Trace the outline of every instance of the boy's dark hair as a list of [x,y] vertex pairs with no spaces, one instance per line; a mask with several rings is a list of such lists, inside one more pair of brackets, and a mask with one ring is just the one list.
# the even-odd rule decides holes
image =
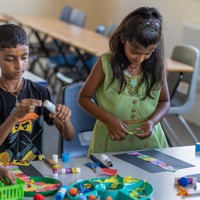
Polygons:
[[120,81],[120,85],[119,94],[125,88],[126,84],[123,71],[131,64],[127,58],[124,51],[124,41],[128,41],[134,45],[134,41],[145,47],[152,45],[157,44],[157,48],[153,52],[149,59],[145,60],[141,65],[143,73],[143,79],[140,85],[144,82],[148,83],[147,84],[147,88],[145,98],[148,96],[152,99],[151,93],[152,89],[156,87],[154,86],[160,85],[162,79],[164,66],[164,53],[163,46],[162,23],[162,17],[156,8],[150,7],[140,7],[126,16],[115,31],[110,39],[109,43],[110,49],[112,53],[112,60],[113,78],[111,82],[112,83],[116,77]]
[[0,50],[4,49],[5,48],[16,48],[18,44],[29,46],[29,41],[26,32],[20,26],[13,24],[4,24],[0,26]]

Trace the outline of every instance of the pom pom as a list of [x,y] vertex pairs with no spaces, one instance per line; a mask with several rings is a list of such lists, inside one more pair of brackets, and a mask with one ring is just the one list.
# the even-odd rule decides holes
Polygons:
[[181,177],[178,182],[179,184],[180,185],[184,187],[186,187],[189,183],[189,182],[188,178],[184,177]]
[[106,200],[112,200],[114,199],[110,196],[108,196],[107,195]]
[[39,194],[35,194],[33,200],[45,200],[46,199],[43,195]]
[[70,188],[68,192],[71,196],[76,196],[78,192],[77,188]]
[[94,195],[89,195],[88,198],[90,200],[95,200],[96,198],[96,196]]

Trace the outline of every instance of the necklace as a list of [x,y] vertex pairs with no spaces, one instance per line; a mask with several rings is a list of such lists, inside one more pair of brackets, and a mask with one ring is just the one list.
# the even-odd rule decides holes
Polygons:
[[15,105],[18,106],[19,104],[18,97],[19,93],[23,86],[24,80],[23,78],[22,80],[19,87],[18,88],[15,92],[10,92],[3,82],[2,81],[0,78],[0,82],[3,87],[6,91],[7,92],[12,95],[15,96],[16,100],[16,101]]
[[142,80],[142,76],[143,76],[141,72],[138,76],[133,76],[135,77],[125,75],[126,82],[127,84],[127,88],[129,95],[134,96],[136,94],[137,94],[138,89],[140,84]]
[[138,65],[134,67],[131,65],[127,66],[132,69],[130,71],[132,72],[136,70],[139,66]]

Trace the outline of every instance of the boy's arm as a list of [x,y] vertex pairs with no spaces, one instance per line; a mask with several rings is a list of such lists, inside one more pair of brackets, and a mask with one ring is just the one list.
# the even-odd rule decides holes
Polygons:
[[53,122],[56,127],[60,133],[62,137],[66,140],[71,141],[73,139],[74,135],[74,128],[72,124],[70,119],[71,115],[71,110],[66,106],[62,104],[57,104],[56,107],[56,114],[52,113],[49,114],[49,117],[53,119]]
[[54,122],[55,125],[58,130],[63,138],[68,141],[71,141],[73,139],[74,135],[74,128],[71,122],[71,120],[66,121],[62,122],[61,120],[55,119]]

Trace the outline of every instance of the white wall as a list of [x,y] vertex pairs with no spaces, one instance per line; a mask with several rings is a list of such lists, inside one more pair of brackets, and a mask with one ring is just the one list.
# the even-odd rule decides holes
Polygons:
[[193,21],[199,19],[200,22],[200,11],[199,13],[200,5],[200,0],[147,0],[94,0],[72,0],[74,1],[68,0],[63,0],[61,5],[67,4],[78,8],[84,10],[88,12],[87,27],[94,29],[97,24],[104,24],[108,25],[112,23],[119,23],[128,13],[141,6],[154,6],[158,8],[163,16],[164,20],[164,30],[166,49],[166,55],[170,56],[174,44],[182,42],[182,23],[186,20]]
[[55,3],[58,1],[56,0],[0,0],[0,13],[22,13],[39,14],[52,15],[53,13],[52,11],[54,7],[56,10],[56,12],[58,12],[56,8],[57,8],[56,4],[59,5],[58,8],[60,8],[60,5],[60,4]]
[[63,5],[69,5],[73,7],[79,8],[87,13],[87,18],[86,27],[90,29],[95,29],[95,26],[99,24],[104,24],[109,25],[113,23],[119,23],[128,13],[141,6],[154,6],[158,8],[163,16],[164,20],[164,33],[165,39],[166,55],[170,56],[173,46],[176,44],[182,42],[182,24],[186,21],[200,21],[200,14],[199,10],[200,6],[200,0],[148,0],[72,0],[9,0],[0,0],[0,12],[22,13],[39,14],[50,15],[58,17],[61,11]]

